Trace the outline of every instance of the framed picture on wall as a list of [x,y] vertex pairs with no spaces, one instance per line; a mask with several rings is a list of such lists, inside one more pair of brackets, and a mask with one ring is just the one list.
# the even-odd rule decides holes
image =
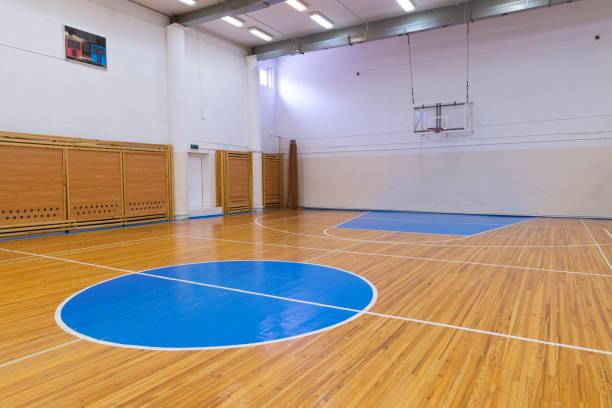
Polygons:
[[107,49],[105,37],[98,36],[69,26],[64,26],[64,36],[66,59],[83,63],[105,69],[107,69]]

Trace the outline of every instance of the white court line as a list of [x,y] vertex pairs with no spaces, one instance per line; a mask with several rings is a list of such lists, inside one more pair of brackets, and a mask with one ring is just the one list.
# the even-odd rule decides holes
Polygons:
[[[8,241],[0,241],[0,245],[4,242],[16,242],[31,239],[56,238],[56,237],[69,238],[73,237],[78,238],[74,233],[70,234],[57,234],[45,236],[23,237],[24,238]],[[254,225],[254,220],[249,222],[235,225],[226,226],[222,223],[201,224],[204,226],[211,227],[221,227],[218,229],[226,230],[250,225]],[[71,242],[52,242],[48,244],[24,248],[26,250],[38,249],[62,244],[69,245]],[[90,246],[88,247],[80,248],[73,250],[68,250],[53,252],[48,254],[54,254],[85,249],[94,248],[97,246]],[[123,243],[128,243],[140,241],[140,240],[129,240],[114,244],[104,244],[99,246],[107,246],[119,245]],[[112,228],[126,233],[137,233],[140,231],[127,230],[129,229]],[[80,231],[79,234],[83,234],[99,232],[107,232],[112,230],[87,231]],[[158,236],[155,238],[146,238],[141,240],[153,239],[167,237],[173,237],[175,234],[168,234],[163,236]],[[287,219],[300,217],[300,215],[295,216],[281,217],[276,218],[266,217],[272,219]],[[199,221],[206,222],[212,219],[199,219],[189,220],[188,221],[197,223]],[[101,237],[94,237],[88,240],[79,240],[79,242],[84,242],[102,239]],[[135,225],[127,227],[128,228],[141,227],[150,225]],[[201,232],[206,232],[204,231],[192,231],[188,233]],[[14,258],[11,260],[20,260],[23,258]],[[175,223],[171,225],[185,225]],[[219,218],[214,218],[211,220],[216,220]],[[0,261],[10,261],[5,259]]]
[[612,238],[612,234],[606,229],[604,229],[604,230],[610,238]]
[[[368,217],[367,220],[383,221],[387,221],[395,223],[401,223],[405,224],[414,223],[442,224],[472,225],[493,226],[507,226],[520,223],[527,220],[516,221],[509,224],[498,223],[476,222],[445,221],[441,220],[434,221],[430,220],[419,220],[415,219],[409,220],[403,220],[394,218],[376,217]],[[537,217],[522,217],[516,216],[516,218],[523,218],[534,219]],[[464,214],[454,214],[457,215],[466,215]],[[451,235],[458,235],[456,234],[448,234]]]
[[[83,252],[92,249],[97,249],[107,247],[114,247],[129,246],[136,243],[152,240],[176,237],[178,235],[172,234],[167,234],[154,237],[134,240],[130,240],[113,243],[90,246],[47,253],[44,255],[69,254]],[[36,255],[28,256],[18,258],[4,259],[0,259],[0,266],[4,264],[13,264],[34,259],[36,259]],[[223,231],[230,229],[251,225],[254,225],[254,222],[251,222],[224,227],[219,224],[210,224],[211,227],[220,226]],[[47,245],[24,248],[26,250],[38,249],[50,246],[68,244],[60,242],[61,243],[52,243]],[[288,216],[290,217],[274,218],[279,219],[294,218],[298,216]],[[207,232],[205,231],[192,231],[190,233]],[[101,238],[95,238],[91,240],[100,239]]]
[[[30,239],[55,238],[59,237],[64,238],[71,238],[67,242],[63,241],[57,242],[51,242],[47,244],[24,248],[26,250],[31,250],[49,247],[49,246],[64,245],[69,245],[72,239],[82,242],[93,241],[102,239],[105,237],[93,236],[87,233],[110,232],[113,230],[101,230],[99,231],[84,231],[78,232],[78,237],[75,233],[69,234],[53,235],[38,237],[22,237],[24,238],[11,241],[4,241],[9,243],[16,242],[26,241]],[[251,222],[223,227],[222,223],[214,224],[201,224],[204,226],[212,227],[219,226],[225,229],[230,229],[254,224],[252,220]],[[118,228],[114,229],[126,233],[123,235],[130,235],[140,233],[143,231],[125,230]],[[130,228],[146,226],[152,226],[150,225],[135,225],[126,228]],[[204,221],[209,221],[206,219],[201,220],[190,220],[191,222]],[[79,239],[83,234],[90,239]],[[133,242],[138,240],[128,240],[123,242]],[[165,237],[171,237],[173,234],[166,234]],[[289,219],[294,217],[285,217]],[[103,244],[106,245],[113,245],[111,244]],[[3,243],[1,240],[0,245]],[[176,223],[170,225],[176,225]]]
[[235,288],[180,279],[167,277],[141,272],[136,272],[135,274],[168,280],[208,287],[247,294],[293,302],[340,310],[366,314],[368,315],[429,325],[482,334],[511,339],[559,347],[608,355],[612,355],[612,351],[601,350],[547,341],[495,332],[448,324],[398,316],[366,311],[338,306],[325,304],[297,299],[284,297],[258,292],[244,290]]
[[[217,238],[213,238],[197,236],[181,235],[176,234],[175,237],[204,240],[221,241],[245,244],[252,244],[311,250],[326,251],[333,253],[355,254],[405,259],[418,260],[446,263],[453,263],[484,266],[526,270],[531,270],[549,272],[601,277],[612,278],[612,275],[593,273],[551,269],[500,264],[493,264],[467,261],[420,257],[404,255],[397,255],[357,251],[351,251],[344,249],[328,249],[300,246],[281,244],[265,243],[261,242],[234,240]],[[356,246],[361,244],[359,242]]]
[[610,270],[612,270],[612,265],[604,253],[600,246],[600,245],[596,240],[586,223],[581,219],[582,222],[588,233],[595,244],[601,255],[607,264]]
[[30,253],[22,251],[5,249],[6,248],[0,248],[0,251],[8,252],[12,252],[21,254],[44,258],[53,260],[62,261],[88,266],[110,270],[118,271],[128,273],[134,273],[134,271],[100,265],[88,263],[70,259],[65,258],[61,258],[47,255]]
[[[599,354],[612,355],[612,351],[602,350],[571,345],[512,335],[461,326],[404,317],[384,314],[337,306],[272,295],[259,292],[250,291],[229,287],[185,280],[175,278],[165,277],[144,272],[131,272],[127,275],[133,274],[174,281],[237,292],[247,294],[272,298],[288,301],[353,312],[394,319],[435,326],[442,327],[505,338],[530,342],[552,346],[590,352]],[[100,267],[125,271],[120,269],[100,266]],[[373,303],[376,299],[376,292],[375,292]],[[65,259],[70,263],[72,260]],[[372,285],[374,291],[377,289]]]
[[[350,238],[334,235],[328,232],[331,229],[336,228],[336,226],[330,227],[323,230],[325,236],[308,234],[284,230],[267,226],[261,223],[261,219],[255,219],[255,224],[265,229],[283,233],[322,239],[346,240],[351,241],[356,241],[364,243],[389,244],[396,245],[419,246],[459,247],[474,248],[560,248],[583,247],[593,247],[593,244],[577,244],[555,245],[472,245],[450,244],[439,244],[439,243],[466,239],[474,236],[493,231],[491,230],[469,236],[444,240],[426,241],[416,241],[412,242],[404,241],[391,241],[365,240]],[[612,244],[601,244],[607,246]]]
[[[287,298],[239,289],[204,283],[178,279],[142,272],[135,272],[106,280],[83,289],[75,293],[63,301],[58,307],[55,312],[55,319],[58,325],[65,331],[78,337],[94,343],[125,348],[152,350],[161,350],[165,351],[174,350],[184,351],[189,350],[204,350],[223,349],[254,346],[281,342],[295,339],[323,332],[345,324],[361,316],[374,305],[378,297],[378,293],[376,287],[368,280],[354,273],[341,269],[323,265],[308,263],[308,265],[312,265],[323,266],[330,269],[335,269],[354,276],[367,283],[370,287],[372,291],[372,297],[369,304],[355,314],[333,325],[316,330],[284,338],[253,343],[222,346],[194,347],[183,347],[179,348],[161,347],[157,347],[134,345],[110,342],[90,337],[76,331],[71,328],[64,323],[61,317],[61,313],[64,306],[73,298],[79,294],[95,286],[123,277],[132,275],[141,275],[173,281],[177,281],[187,283],[249,294],[257,295],[315,305],[325,307],[322,304],[289,298]],[[215,263],[231,262],[233,261],[211,261]],[[268,261],[269,262],[280,262],[284,263],[292,261]],[[195,265],[193,263],[174,266]],[[355,309],[338,308],[352,311]],[[237,262],[244,262],[247,260],[241,260]]]
[[[167,238],[171,238],[175,235],[164,235],[154,237],[135,240],[118,242],[109,244],[105,244],[90,246],[83,247],[75,249],[71,249],[47,253],[45,255],[69,254],[78,253],[93,249],[109,248],[125,246],[129,246],[147,241]],[[0,260],[0,265],[5,263],[10,264],[19,263],[17,262],[8,262],[11,261],[24,261],[29,260],[36,259],[36,256],[27,256],[19,258],[5,259]],[[33,248],[26,248],[27,250],[31,250]]]
[[[406,220],[402,221],[391,218],[368,217],[368,220],[377,220],[394,222],[405,223],[410,223],[415,222],[415,223],[450,224],[468,224],[493,226],[497,225],[504,226],[518,225],[524,221],[537,220],[542,220],[542,217],[534,216],[509,216],[507,217],[522,218],[527,218],[526,220],[516,221],[510,224],[503,224],[482,222],[482,223],[465,222],[435,221],[426,221],[412,220],[408,221]],[[549,228],[551,227],[567,229],[583,229],[582,225],[578,226],[574,226],[536,225],[531,225],[527,228]],[[566,219],[569,217],[560,217],[557,219]],[[601,227],[595,227],[594,229],[604,229]],[[459,215],[464,215],[462,214],[456,214]]]
[[[517,336],[501,333],[442,323],[409,318],[405,317],[369,312],[364,312],[364,314],[424,324],[489,335],[511,339],[537,343],[547,345],[590,352],[601,354],[612,355],[610,351],[589,348],[559,343],[551,342],[530,338]],[[150,276],[143,272],[135,272],[124,269],[105,266],[78,261],[70,259],[56,257],[0,248],[1,251],[18,253],[28,255],[94,267],[122,272],[128,274],[138,274]],[[1,367],[21,361],[78,341],[81,339],[75,339],[73,341],[38,352],[0,365]],[[404,256],[364,253],[368,255],[374,255],[415,259],[420,259],[415,257],[406,257]],[[361,253],[344,250],[334,250],[313,248],[311,249],[322,250],[331,252],[352,253]],[[330,305],[316,304],[320,306],[353,311],[359,313],[359,310],[343,308]],[[436,261],[466,263],[473,264],[472,262],[460,261],[437,260]],[[556,271],[557,272],[591,275],[595,274],[563,271]],[[222,239],[183,236],[189,238],[217,240]],[[543,270],[540,268],[514,267],[512,268]],[[512,267],[512,266],[489,264],[481,264],[491,266]],[[218,287],[228,290],[242,291],[241,290],[232,288]],[[272,297],[273,295],[262,294],[251,292],[258,295]],[[276,244],[262,244],[269,245],[293,247],[291,246]],[[287,300],[301,302],[307,302],[294,299],[284,298]],[[204,286],[213,286],[215,285],[204,284],[193,282]],[[162,278],[156,275],[150,275],[157,278]],[[599,275],[601,276],[610,277],[609,275]],[[436,260],[426,258],[424,260]],[[173,280],[175,278],[164,278]],[[292,246],[295,248],[303,248],[299,247]],[[232,242],[232,240],[223,240],[228,241]]]
[[[504,245],[496,246],[490,245],[484,246],[480,246],[449,244],[436,244],[438,243],[456,241],[474,237],[483,234],[499,230],[511,226],[515,226],[524,222],[532,220],[537,218],[532,217],[510,224],[508,224],[470,235],[442,240],[432,240],[411,242],[403,241],[383,241],[361,240],[362,242],[375,243],[385,243],[420,246],[441,246],[476,247],[500,247],[502,248],[509,247],[568,247],[567,246],[512,246]],[[346,238],[335,235],[329,232],[331,230],[337,228],[344,223],[349,222],[358,217],[354,217],[346,221],[331,227],[323,230],[323,234],[331,237],[343,239],[349,239],[351,238]],[[443,235],[458,235],[456,234],[440,234]],[[583,246],[592,246],[591,244]],[[393,231],[396,232],[403,232],[401,231]]]
[[43,350],[35,353],[18,358],[7,362],[2,364],[0,364],[0,368],[8,366],[24,360],[33,357],[40,355],[47,352],[55,350],[82,340],[82,339],[78,338],[71,341],[49,348]]

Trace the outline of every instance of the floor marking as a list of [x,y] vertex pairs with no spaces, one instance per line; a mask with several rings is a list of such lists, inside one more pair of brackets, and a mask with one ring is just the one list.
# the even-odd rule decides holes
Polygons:
[[[69,244],[70,242],[62,242],[52,242],[48,244],[31,247],[23,248],[26,250],[30,250],[44,248],[46,247],[64,244]],[[62,235],[57,235],[42,237],[35,237],[38,238],[52,238],[59,237],[70,238],[75,237],[75,234],[60,234]],[[253,221],[248,223],[240,224],[226,227],[223,229],[228,229],[253,224]],[[102,237],[96,237],[91,237],[91,239],[81,239],[77,242],[84,242],[102,239]],[[87,231],[80,233],[83,234],[97,232],[108,232],[104,230],[99,231]],[[136,233],[141,233],[141,231],[121,231],[127,234]],[[214,227],[220,224],[202,224],[202,226],[209,226]],[[173,234],[168,234],[164,236],[170,237]],[[132,240],[122,241],[125,242],[132,242]],[[194,222],[199,220],[193,220]]]
[[[325,254],[317,256],[308,260],[308,262],[312,262],[321,258],[331,255],[330,253],[326,253]],[[352,248],[362,244],[361,243],[357,243],[355,244],[351,244],[345,247],[340,248],[340,250],[345,251],[351,248]],[[327,250],[323,250],[325,251],[327,252]]]
[[235,292],[246,294],[259,296],[281,300],[329,308],[354,312],[362,312],[361,310],[332,305],[330,305],[314,302],[290,298],[258,292],[240,289],[218,285],[199,282],[192,281],[176,278],[169,277],[146,273],[147,272],[133,272],[133,274],[145,276],[190,284]]
[[[325,228],[322,233],[332,238],[339,239],[355,241],[363,242],[378,243],[390,243],[392,244],[400,242],[395,241],[380,241],[368,240],[354,239],[342,237],[333,234],[328,231],[337,228],[341,225],[345,223],[349,222],[364,215],[368,215],[368,211],[364,214],[361,214],[339,223],[331,227]],[[468,237],[461,237],[459,238],[455,238],[443,240],[427,241],[421,241],[417,243],[407,242],[404,244],[408,245],[412,244],[417,245],[428,245],[428,243],[444,242],[464,239]],[[267,228],[261,224],[257,224],[265,228]],[[447,234],[450,235],[456,235],[454,234]],[[393,232],[398,232],[396,231],[390,231]],[[257,223],[257,219],[255,222]]]
[[[108,244],[104,244],[60,251],[53,252],[45,254],[46,255],[69,254],[86,251],[92,249],[107,247],[118,247],[123,245],[127,246],[144,241],[176,237],[176,234],[168,234],[154,237],[135,240],[131,240]],[[4,259],[0,259],[0,264],[12,264],[24,261],[35,259],[37,255],[31,255],[18,258]],[[27,250],[37,249],[57,245],[68,244],[70,243],[53,243],[46,245],[24,248]],[[224,230],[255,224],[252,222],[241,224],[221,228]],[[276,218],[276,219],[293,218],[298,216],[291,216],[289,217]],[[214,227],[219,224],[205,224]],[[98,237],[91,240],[99,239]],[[198,232],[204,232],[203,230]]]
[[47,352],[55,350],[74,343],[81,341],[82,339],[78,338],[71,341],[64,343],[60,345],[56,346],[28,355],[12,360],[2,364],[0,364],[0,368],[11,365],[29,358],[37,356]]
[[[476,333],[529,342],[595,353],[608,355],[612,355],[611,351],[602,350],[546,341],[524,337],[489,331],[454,325],[411,318],[365,311],[363,314],[429,325]],[[94,264],[63,258],[56,257],[0,248],[1,251],[18,253],[50,259],[100,268],[122,272],[128,275],[135,274],[163,279],[181,281],[186,283],[190,283],[251,294],[277,298],[290,301],[305,303],[309,303],[317,306],[334,308],[358,313],[363,312],[356,309],[344,308],[337,306],[328,305],[288,298],[278,297],[271,295],[214,285],[188,281],[154,275],[143,272],[136,272],[123,269]],[[354,253],[360,253],[344,250],[327,250],[331,252]],[[24,357],[27,358],[32,357],[53,349],[53,348]],[[14,364],[14,360],[3,365]],[[455,261],[461,263],[469,263],[462,261]],[[521,267],[521,269],[535,269]],[[609,275],[600,275],[607,277],[612,277]],[[558,271],[560,272],[571,273],[566,271]],[[399,256],[390,255],[394,258]],[[493,266],[504,266],[502,265],[490,265]],[[78,339],[71,342],[75,342],[81,339]]]
[[[368,217],[368,220],[388,221],[400,223],[419,223],[442,224],[476,225],[491,226],[500,226],[502,227],[514,225],[527,220],[516,221],[516,222],[509,224],[492,223],[482,222],[471,222],[449,221],[430,221],[413,219],[409,220],[401,220],[397,218],[375,217]],[[521,218],[525,218],[534,219],[537,217],[529,216],[508,216],[510,217]],[[478,215],[456,214],[451,214],[450,215],[479,216],[485,217],[488,215]],[[432,215],[441,215],[438,213],[429,213]],[[371,214],[371,212],[369,212],[361,216]],[[406,215],[410,214],[412,213],[407,212]],[[447,234],[450,235],[458,235],[456,234]],[[448,215],[450,214],[441,214],[442,215]],[[344,223],[340,223],[340,225]]]
[[366,312],[365,314],[399,320],[448,328],[464,331],[483,334],[505,338],[530,342],[552,346],[596,353],[608,355],[612,355],[612,351],[608,351],[571,345],[546,341],[524,337],[489,331],[442,323],[409,318],[383,314],[372,312]]
[[100,265],[93,264],[79,261],[65,258],[61,258],[47,255],[37,254],[20,251],[14,250],[9,250],[4,248],[0,248],[0,251],[20,253],[21,254],[35,256],[53,260],[62,261],[93,267],[100,268],[117,271],[129,273],[134,273],[134,271]]
[[[372,291],[372,297],[369,304],[360,310],[283,297],[229,287],[186,280],[147,273],[149,270],[129,273],[108,279],[82,289],[68,297],[56,308],[55,315],[55,320],[60,327],[65,331],[70,334],[93,343],[116,347],[147,350],[160,350],[164,351],[175,350],[181,351],[194,350],[213,350],[255,346],[276,343],[296,339],[323,332],[340,326],[360,317],[375,304],[378,298],[378,292],[376,287],[367,279],[355,273],[330,266],[311,263],[288,261],[273,261],[267,260],[264,262],[297,263],[319,266],[331,269],[335,269],[354,276],[367,283],[370,287]],[[316,330],[288,337],[254,343],[220,346],[192,347],[183,347],[179,348],[163,347],[139,346],[120,343],[110,342],[87,336],[73,329],[65,323],[61,317],[61,312],[65,304],[81,293],[100,284],[124,277],[134,275],[140,275],[172,281],[176,281],[191,284],[271,298],[347,311],[355,312],[354,315],[338,323]],[[181,266],[198,264],[203,262],[198,262],[173,266]],[[214,263],[233,262],[237,261],[209,261]],[[262,261],[260,260],[238,260],[238,262],[249,261]]]
[[546,341],[501,333],[483,330],[460,326],[411,318],[378,313],[343,307],[313,302],[250,291],[216,285],[160,276],[137,271],[135,274],[157,278],[175,281],[231,291],[247,294],[300,303],[329,308],[366,314],[368,315],[429,325],[476,333],[529,342],[559,347],[608,355],[612,355],[612,351],[608,351],[571,345]]
[[167,280],[174,281],[219,289],[253,295],[306,304],[340,310],[366,314],[368,315],[429,325],[476,333],[529,342],[559,347],[608,355],[612,355],[612,351],[602,350],[558,343],[524,337],[489,331],[454,325],[411,318],[366,311],[319,303],[284,297],[262,293],[217,285],[198,282],[150,274],[143,272],[134,272],[134,274]]
[[[115,247],[128,246],[146,241],[168,238],[172,238],[174,235],[165,235],[149,238],[141,239],[129,241],[123,241],[115,243],[109,244],[104,244],[98,245],[65,250],[47,253],[43,255],[69,254],[82,252],[93,249],[97,249],[109,247],[110,248]],[[0,260],[0,264],[11,261],[24,261],[29,260],[36,259],[36,256],[27,256],[20,258],[13,258],[10,260]],[[12,262],[9,264],[18,263],[16,262]]]
[[[342,221],[338,223],[331,227],[327,228],[323,231],[325,235],[325,231],[336,228],[340,225],[351,221],[364,215],[366,215],[370,212],[365,212],[361,214],[359,214],[348,219],[349,220]],[[255,222],[257,223],[257,218]]]
[[[532,270],[548,272],[573,274],[576,275],[595,276],[608,278],[612,278],[612,275],[586,272],[582,272],[561,270],[532,267],[498,264],[494,264],[466,261],[431,258],[410,256],[406,255],[398,255],[386,254],[358,251],[351,251],[344,249],[328,249],[280,244],[267,243],[226,239],[184,235],[175,235],[176,237],[185,238],[205,240],[222,241],[245,244],[253,244],[302,249],[325,251],[333,253],[337,253],[354,254],[406,259],[429,261],[447,263],[454,263],[485,266],[527,270]],[[356,246],[362,243],[358,243]]]
[[612,234],[606,229],[604,229],[604,230],[610,238],[612,238]]
[[[555,245],[474,245],[446,244],[436,244],[442,242],[446,242],[466,239],[484,233],[484,232],[464,237],[432,241],[418,241],[414,242],[400,241],[390,241],[364,240],[352,238],[347,238],[329,233],[329,230],[336,228],[335,226],[324,229],[322,233],[328,237],[317,235],[308,234],[278,229],[261,224],[261,219],[257,219],[253,222],[262,228],[279,232],[321,239],[329,239],[355,241],[366,243],[372,243],[396,245],[419,246],[463,247],[476,248],[558,248],[581,247],[591,247],[595,245],[591,244],[577,244]],[[607,246],[612,244],[602,244]],[[494,230],[484,231],[490,232]],[[520,222],[530,221],[526,220]],[[507,227],[505,226],[498,229]]]
[[612,271],[612,265],[601,248],[599,243],[598,243],[585,222],[581,219],[582,222],[588,233],[595,244],[601,255],[607,264],[610,270]]

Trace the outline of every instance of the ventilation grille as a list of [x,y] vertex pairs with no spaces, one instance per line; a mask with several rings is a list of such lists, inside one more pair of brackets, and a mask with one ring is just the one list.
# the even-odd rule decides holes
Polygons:
[[149,214],[158,214],[167,212],[167,204],[165,200],[158,200],[154,201],[131,201],[126,204],[130,214],[146,215]]
[[50,207],[46,206],[40,207],[30,206],[32,207],[12,208],[4,207],[0,208],[0,224],[28,224],[62,220],[64,219],[64,209],[58,206]]
[[111,202],[87,202],[71,203],[71,218],[78,220],[103,219],[114,218],[118,218],[122,216],[121,203],[116,201]]
[[248,206],[248,198],[249,198],[248,194],[233,194],[235,195],[230,195],[229,199],[229,203],[230,207],[233,206],[243,204],[247,204]]

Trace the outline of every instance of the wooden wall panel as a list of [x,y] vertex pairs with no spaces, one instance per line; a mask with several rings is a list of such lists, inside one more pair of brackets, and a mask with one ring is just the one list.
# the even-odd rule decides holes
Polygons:
[[172,169],[172,147],[163,145],[70,138],[55,136],[0,132],[0,235],[31,234],[47,230],[62,231],[110,225],[122,225],[141,222],[145,220],[173,220]]
[[247,152],[223,151],[217,151],[216,155],[217,181],[217,205],[223,207],[224,214],[252,211],[252,173],[252,154]]
[[67,153],[68,195],[68,204],[69,218],[78,221],[119,218],[123,217],[122,184],[121,152],[114,152],[90,150],[70,149]]
[[251,196],[250,192],[251,174],[251,167],[250,154],[246,153],[238,153],[230,152],[228,155],[228,180],[229,184],[228,191],[228,205],[230,212],[242,212],[251,210]]
[[282,154],[264,154],[262,155],[263,203],[264,209],[275,208],[282,208],[283,188],[283,169]]
[[168,184],[166,154],[124,152],[124,161],[123,161],[125,181],[125,212],[126,216],[142,216],[168,213],[169,207]]
[[63,152],[61,148],[46,148],[9,145],[4,145],[0,150],[0,226],[9,225],[13,226],[57,222],[61,222],[66,219],[65,214]]

